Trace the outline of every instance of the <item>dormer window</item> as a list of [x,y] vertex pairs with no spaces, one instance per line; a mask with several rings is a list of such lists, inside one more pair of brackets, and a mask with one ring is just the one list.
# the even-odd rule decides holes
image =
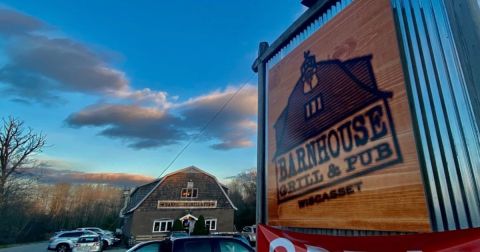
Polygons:
[[197,198],[198,194],[198,188],[182,188],[181,194],[181,198]]
[[321,94],[320,94],[309,101],[305,104],[305,118],[308,119],[309,119],[323,110],[323,102]]

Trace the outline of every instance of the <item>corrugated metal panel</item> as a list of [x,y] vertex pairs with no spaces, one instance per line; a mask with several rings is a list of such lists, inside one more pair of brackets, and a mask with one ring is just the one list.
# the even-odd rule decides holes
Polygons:
[[461,229],[480,226],[480,180],[480,147],[478,127],[475,122],[466,86],[460,66],[444,5],[442,0],[393,0],[394,9],[398,25],[398,31],[403,48],[405,68],[407,75],[410,93],[411,103],[418,128],[417,139],[421,147],[419,151],[423,157],[423,166],[427,197],[429,201],[432,223],[437,231]]
[[269,69],[275,65],[286,56],[294,49],[300,44],[314,33],[321,28],[330,20],[349,5],[354,0],[339,0],[334,3],[326,10],[322,13],[319,13],[317,18],[306,27],[303,31],[298,34],[276,53],[273,57],[268,60],[267,65],[267,69]]

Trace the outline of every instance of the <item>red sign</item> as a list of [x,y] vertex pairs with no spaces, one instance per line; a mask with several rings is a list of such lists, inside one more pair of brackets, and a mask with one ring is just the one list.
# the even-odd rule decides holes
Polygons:
[[473,251],[480,251],[480,228],[454,231],[406,235],[384,236],[349,237],[341,236],[317,235],[284,231],[264,225],[259,225],[257,236],[258,251],[273,252],[322,252],[345,251],[399,251],[403,252],[412,251],[420,251],[424,252],[431,251],[460,251],[464,252]]

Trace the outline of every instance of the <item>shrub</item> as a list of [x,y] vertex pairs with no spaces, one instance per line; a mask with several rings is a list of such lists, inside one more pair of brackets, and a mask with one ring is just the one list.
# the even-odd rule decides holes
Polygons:
[[209,233],[209,232],[206,228],[205,221],[205,217],[204,219],[203,215],[200,215],[197,221],[195,222],[194,229],[192,233],[192,235],[208,235]]
[[176,219],[173,224],[172,231],[183,231],[185,230],[182,223],[179,219]]

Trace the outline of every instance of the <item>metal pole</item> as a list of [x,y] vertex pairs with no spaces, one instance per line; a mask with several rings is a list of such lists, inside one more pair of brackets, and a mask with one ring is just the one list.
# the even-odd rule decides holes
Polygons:
[[[266,224],[266,183],[265,150],[265,139],[266,113],[265,109],[266,101],[266,95],[265,91],[266,87],[266,62],[258,62],[258,119],[257,126],[258,124],[257,135],[257,181],[256,204],[256,224]],[[263,53],[267,50],[269,46],[267,42],[262,42],[259,44],[258,59],[259,61]]]

